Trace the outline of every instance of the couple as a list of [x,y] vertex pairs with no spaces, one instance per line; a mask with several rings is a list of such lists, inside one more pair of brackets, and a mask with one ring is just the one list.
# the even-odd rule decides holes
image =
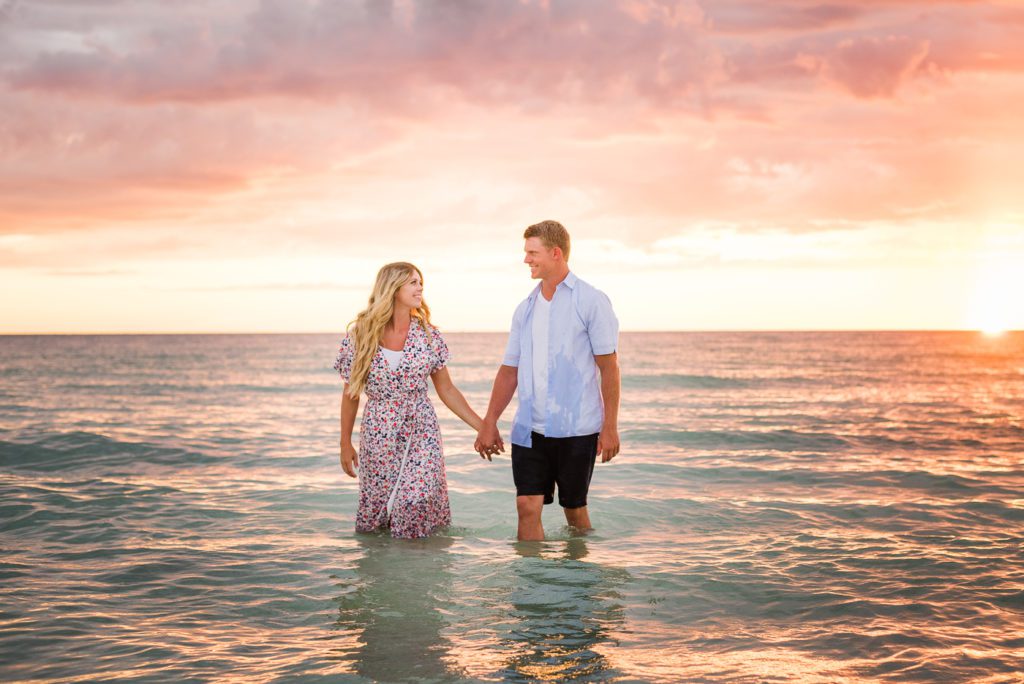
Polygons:
[[[597,454],[606,463],[619,453],[617,418],[619,398],[618,323],[607,296],[569,272],[570,237],[561,223],[546,220],[525,230],[525,262],[540,284],[516,309],[503,362],[496,375],[486,416],[482,419],[469,405],[445,369],[450,354],[440,332],[431,324],[429,308],[424,301],[421,271],[409,263],[390,263],[380,270],[367,308],[358,315],[341,344],[334,367],[345,381],[341,404],[340,465],[351,478],[359,467],[359,503],[355,527],[360,533],[388,529],[393,537],[422,538],[451,522],[441,438],[436,414],[427,394],[426,378],[430,377],[441,400],[451,411],[478,432],[474,449],[487,460],[505,448],[496,424],[518,388],[519,404],[511,431],[513,477],[517,493],[518,539],[543,540],[542,505],[552,503],[555,487],[569,525],[583,531],[591,528],[587,507],[587,494]],[[364,392],[368,400],[362,416],[358,454],[351,439],[360,398]]]

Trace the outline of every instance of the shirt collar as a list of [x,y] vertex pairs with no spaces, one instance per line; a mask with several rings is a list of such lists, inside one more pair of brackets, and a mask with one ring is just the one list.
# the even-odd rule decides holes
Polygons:
[[[574,273],[570,271],[564,279],[559,284],[556,290],[563,285],[573,290],[578,280],[578,278]],[[538,283],[527,298],[534,301],[539,294],[542,286]]]

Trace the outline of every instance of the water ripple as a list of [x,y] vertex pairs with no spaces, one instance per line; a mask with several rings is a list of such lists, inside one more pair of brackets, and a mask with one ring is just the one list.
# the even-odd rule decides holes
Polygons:
[[[5,681],[453,681],[1008,682],[1020,679],[1024,593],[1024,470],[1021,466],[1024,336],[1008,335],[997,342],[946,333],[866,334],[700,334],[623,336],[623,455],[596,468],[590,501],[597,531],[576,537],[552,507],[545,514],[547,542],[513,543],[515,507],[508,458],[485,464],[472,452],[473,433],[441,410],[455,525],[431,539],[409,542],[351,532],[358,490],[337,464],[337,383],[329,368],[335,336],[272,336],[136,337],[0,338],[0,413],[0,670]],[[475,406],[485,405],[502,335],[451,335],[452,374]],[[64,367],[77,358],[74,378]]]

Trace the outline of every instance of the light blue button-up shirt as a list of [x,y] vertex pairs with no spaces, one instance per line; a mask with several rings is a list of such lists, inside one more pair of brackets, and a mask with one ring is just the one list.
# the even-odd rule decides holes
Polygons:
[[[604,415],[598,370],[594,356],[616,352],[618,344],[618,322],[609,299],[604,293],[570,273],[556,288],[551,304],[548,340],[547,392],[544,436],[549,437],[565,437],[589,435],[600,432]],[[532,318],[534,306],[542,288],[539,284],[517,308],[513,319],[503,365],[517,367],[519,405],[513,421],[511,440],[513,444],[528,447],[532,446],[533,372],[533,351]]]

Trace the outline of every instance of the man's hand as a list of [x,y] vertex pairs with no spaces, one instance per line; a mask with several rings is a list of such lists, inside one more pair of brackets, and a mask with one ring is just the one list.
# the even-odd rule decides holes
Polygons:
[[620,444],[617,426],[611,425],[604,425],[599,435],[597,445],[597,452],[601,457],[601,463],[610,462],[619,452],[620,448]]
[[480,430],[474,444],[474,448],[481,457],[491,461],[494,453],[504,452],[504,446],[497,427],[496,423],[485,420],[483,425]]
[[357,476],[355,468],[358,467],[358,456],[357,452],[350,442],[346,444],[343,443],[340,448],[340,458],[341,466],[346,474],[353,478]]

